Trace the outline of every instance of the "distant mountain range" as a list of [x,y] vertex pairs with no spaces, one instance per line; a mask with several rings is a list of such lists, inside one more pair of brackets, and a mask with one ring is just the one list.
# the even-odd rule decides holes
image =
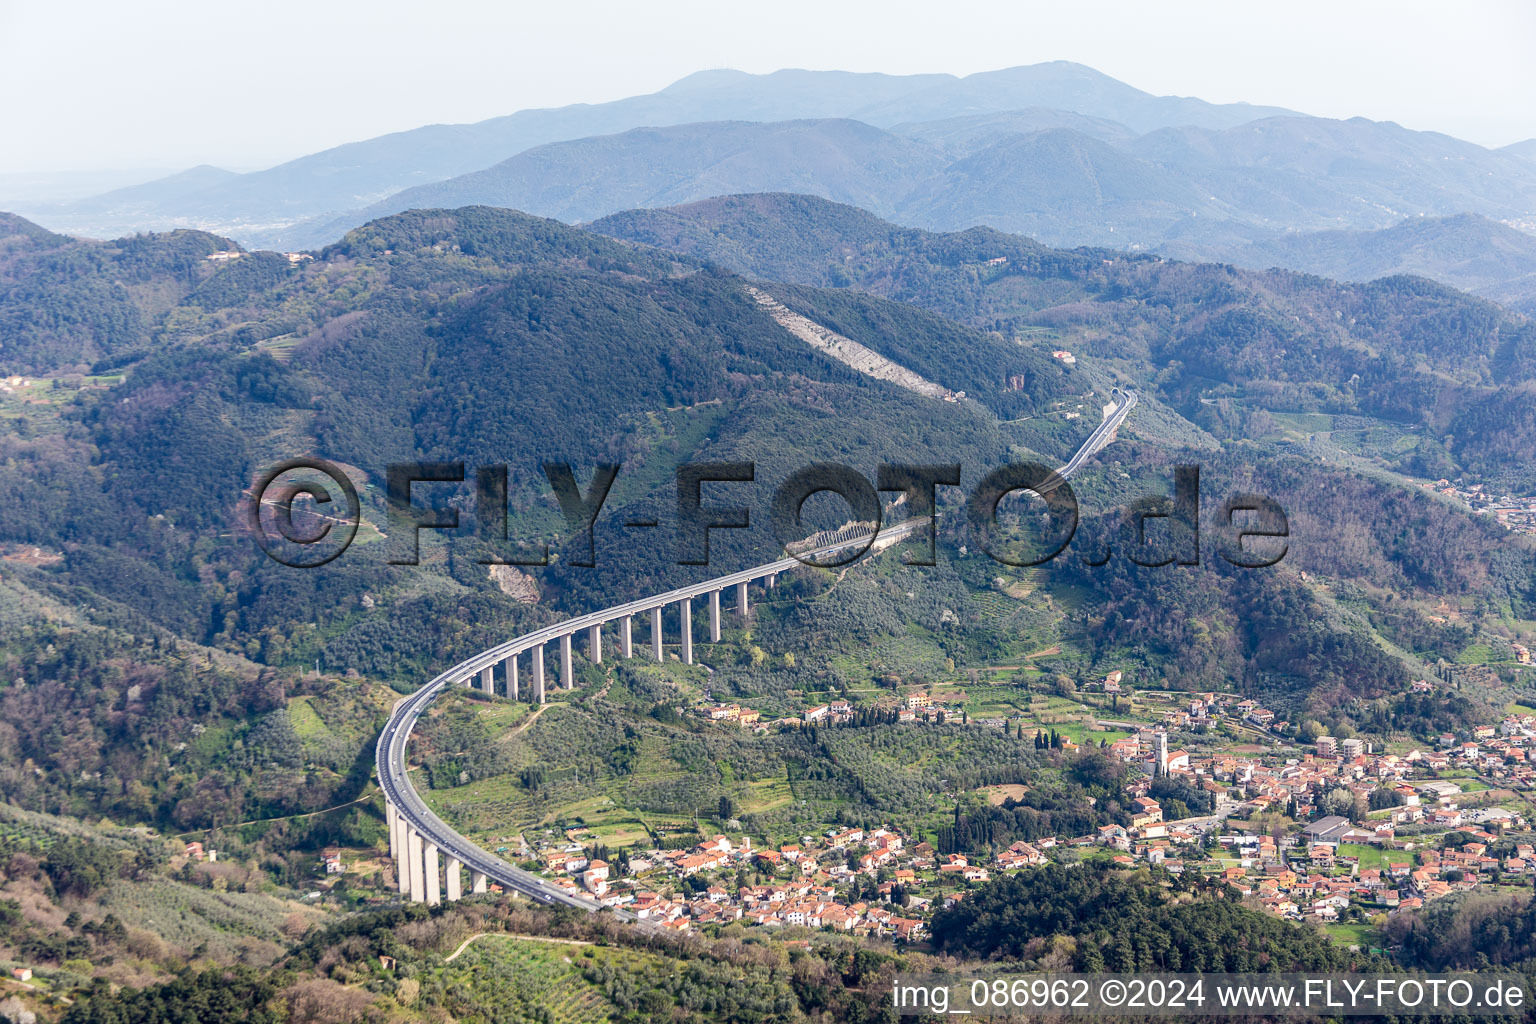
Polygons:
[[1500,152],[1518,156],[1524,159],[1536,161],[1536,139],[1530,139],[1501,148]]
[[256,247],[314,250],[367,221],[412,209],[480,205],[504,207],[582,223],[627,209],[665,207],[722,195],[761,192],[803,193],[861,207],[897,223],[939,231],[985,225],[1059,246],[1093,245],[1259,267],[1278,265],[1349,279],[1404,272],[1423,274],[1528,311],[1536,295],[1531,278],[1536,226],[1536,140],[1496,150],[1391,123],[1315,118],[1276,108],[1152,96],[1078,64],[1056,62],[956,78],[799,71],[754,75],[731,71],[701,72],[653,94],[603,104],[528,111],[467,126],[433,126],[343,146],[260,172],[239,175],[206,166],[88,199],[19,211],[53,230],[95,236],[182,226],[215,231]]
[[535,146],[648,127],[728,120],[774,121],[814,118],[852,118],[879,127],[1039,107],[1068,111],[1127,126],[1133,134],[1178,124],[1222,128],[1290,111],[1244,104],[1212,104],[1196,99],[1152,96],[1084,66],[1066,62],[1052,62],[956,78],[943,74],[898,76],[827,71],[784,70],[762,76],[720,69],[693,74],[654,94],[600,104],[523,111],[470,125],[433,125],[336,147],[271,168],[218,181],[162,181],[166,191],[153,211],[139,205],[141,193],[23,209],[23,213],[63,231],[105,237],[125,231],[194,227],[223,231],[250,243],[270,241],[276,230],[312,218],[328,219],[370,205],[404,189],[484,169]]
[[941,176],[949,162],[931,146],[847,118],[774,122],[712,122],[663,128],[647,128],[534,148],[482,171],[403,191],[369,207],[323,223],[302,224],[284,239],[305,247],[319,245],[366,221],[417,208],[486,205],[517,209],[570,222],[588,221],[626,208],[670,206],[722,194],[745,192],[802,192],[894,216],[893,199],[910,191],[914,183]]
[[1302,117],[1270,118],[1229,129],[1178,128],[1118,137],[1103,123],[1092,124],[1093,134],[1064,125],[1015,131],[1047,121],[1038,113],[910,124],[899,134],[847,119],[780,122],[719,122],[644,129],[537,147],[487,169],[407,190],[332,220],[302,224],[278,236],[284,244],[312,247],[370,219],[425,206],[497,205],[578,222],[634,207],[670,205],[726,194],[760,191],[795,191],[859,205],[899,222],[940,231],[984,224],[1058,245],[1093,244],[1135,250],[1200,246],[1202,256],[1218,256],[1291,230],[1382,229],[1410,216],[1474,213],[1501,221],[1536,224],[1536,163],[1442,136],[1359,119],[1344,122]]
[[1399,274],[1414,274],[1434,278],[1528,314],[1536,316],[1536,237],[1476,215],[1464,214],[1445,218],[1416,218],[1380,231],[1335,231],[1287,235],[1226,253],[1228,261],[1251,268],[1285,267],[1346,281],[1364,281]]

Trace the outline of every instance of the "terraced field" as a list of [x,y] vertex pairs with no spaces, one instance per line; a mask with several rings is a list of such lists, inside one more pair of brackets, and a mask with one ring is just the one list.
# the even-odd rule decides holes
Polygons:
[[280,928],[290,915],[298,913],[317,921],[323,916],[301,903],[262,893],[222,892],[153,878],[145,882],[115,881],[99,899],[102,905],[127,925],[156,933],[178,947],[189,949],[203,947],[219,958],[275,956],[286,941]]
[[613,1020],[784,1020],[794,998],[785,972],[701,958],[683,960],[659,956],[641,949],[487,934],[470,943],[455,959],[428,968],[420,975],[421,991],[460,1022],[536,1022],[540,1024],[593,1024]]
[[455,960],[422,979],[424,985],[439,984],[446,988],[456,1017],[462,1021],[538,1021],[542,1024],[601,1024],[608,1021],[622,1008],[584,976],[588,969],[606,964],[621,965],[628,972],[660,959],[631,951],[532,940],[500,935],[486,935],[467,947]]
[[329,733],[324,722],[314,708],[310,698],[301,696],[289,699],[287,710],[290,724],[298,737],[302,740],[311,740],[328,737]]

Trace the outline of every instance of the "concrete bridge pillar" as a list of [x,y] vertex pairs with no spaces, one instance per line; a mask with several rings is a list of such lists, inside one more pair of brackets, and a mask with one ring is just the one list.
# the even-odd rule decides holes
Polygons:
[[602,664],[602,645],[601,624],[594,624],[588,629],[589,659],[595,664]]
[[571,634],[565,634],[560,639],[561,665],[561,680],[562,688],[568,690],[573,689],[574,683],[574,670],[572,650],[572,639]]
[[513,653],[505,660],[507,684],[507,694],[510,700],[517,701],[519,697],[519,682],[517,654]]
[[441,893],[439,863],[439,848],[434,844],[428,841],[425,845],[424,868],[425,894],[427,905],[438,905],[441,901]]
[[651,608],[651,637],[654,656],[657,661],[662,661],[664,657],[663,650],[662,615],[662,607]]
[[741,582],[736,585],[736,596],[737,614],[744,619],[748,614],[748,603],[747,582]]
[[397,810],[395,826],[397,853],[394,863],[397,877],[397,889],[401,895],[407,895],[410,890],[410,864],[408,834],[408,825]]
[[415,829],[407,827],[407,838],[406,871],[408,875],[409,895],[412,902],[423,902],[425,898],[424,862],[422,837]]
[[445,864],[446,899],[451,902],[460,900],[462,896],[461,862],[453,856],[447,856]]
[[720,609],[720,591],[716,590],[709,593],[710,633],[710,642],[719,642],[721,634]]
[[691,625],[691,599],[685,598],[678,602],[681,619],[681,660],[686,664],[693,664]]
[[480,871],[471,870],[471,889],[473,893],[484,893],[488,891],[488,880],[486,875]]
[[632,616],[623,616],[620,621],[620,651],[623,658],[627,659],[633,656],[632,633]]
[[397,810],[397,837],[398,857],[396,861],[397,883],[397,888],[402,895],[409,895],[411,874],[410,869],[409,828],[404,817]]
[[776,584],[776,573],[771,573],[766,576],[766,589],[773,589]]
[[493,666],[488,666],[480,672],[480,687],[483,693],[487,695],[494,695],[494,670]]
[[396,810],[392,804],[386,800],[385,804],[386,812],[386,819],[389,836],[390,857],[398,862],[399,855],[398,832],[399,819]]
[[533,667],[533,702],[541,705],[546,702],[546,688],[543,644],[532,647]]

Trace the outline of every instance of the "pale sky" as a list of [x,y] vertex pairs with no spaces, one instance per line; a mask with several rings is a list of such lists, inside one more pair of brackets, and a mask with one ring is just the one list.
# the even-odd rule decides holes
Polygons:
[[188,166],[206,162],[242,171],[265,166],[337,144],[431,123],[476,121],[526,108],[608,100],[653,91],[696,70],[723,67],[763,73],[786,67],[864,71],[969,73],[1056,59],[1079,61],[1148,92],[1279,105],[1326,117],[1366,116],[1497,146],[1536,136],[1536,5],[1529,2],[1250,2],[1040,2],[776,0],[756,6],[697,0],[499,3],[464,0],[270,0],[240,4],[211,0],[0,0],[0,173]]

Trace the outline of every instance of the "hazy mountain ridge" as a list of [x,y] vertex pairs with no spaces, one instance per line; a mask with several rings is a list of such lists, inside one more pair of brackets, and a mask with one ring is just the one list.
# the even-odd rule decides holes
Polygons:
[[985,222],[997,228],[1031,234],[1053,244],[1100,244],[1161,249],[1184,238],[1217,245],[1237,238],[1254,242],[1284,231],[1387,227],[1410,215],[1448,216],[1470,211],[1496,220],[1524,222],[1536,211],[1536,177],[1527,161],[1445,136],[1357,118],[1345,121],[1277,116],[1218,131],[1189,127],[1161,129],[1126,141],[1089,139],[1069,128],[1005,138],[955,163],[925,189],[938,203],[911,194],[899,204],[902,221],[942,230]]
[[1084,65],[1064,60],[981,73],[929,86],[893,100],[857,109],[851,116],[883,127],[906,121],[933,120],[1038,107],[1058,109],[1124,124],[1139,133],[1179,125],[1195,125],[1213,129],[1227,128],[1261,118],[1296,114],[1283,108],[1242,103],[1214,104],[1197,98],[1153,96]]
[[[103,233],[216,224],[255,247],[316,249],[364,222],[413,208],[496,205],[579,223],[631,208],[669,206],[719,195],[792,191],[858,205],[892,221],[935,230],[988,226],[1060,246],[1089,245],[1243,263],[1297,259],[1296,267],[1350,278],[1365,272],[1349,265],[1423,273],[1525,309],[1528,291],[1519,240],[1505,236],[1498,258],[1511,266],[1469,268],[1450,242],[1422,247],[1417,257],[1311,260],[1287,235],[1387,229],[1408,218],[1473,214],[1519,228],[1536,224],[1536,162],[1522,143],[1492,151],[1444,135],[1361,119],[1327,120],[1271,108],[1149,95],[1078,64],[1056,62],[956,78],[783,70],[770,75],[702,71],[653,94],[602,104],[525,111],[473,125],[438,125],[342,146],[254,174],[235,175],[207,167],[87,200],[28,213],[48,227]],[[1394,249],[1400,239],[1357,239],[1365,249]]]
[[1527,160],[1536,160],[1536,139],[1529,139],[1500,148],[1499,152],[1510,154]]
[[1235,218],[1239,213],[1213,197],[1205,195],[1199,185],[1111,145],[1068,129],[1054,129],[1005,138],[952,164],[926,182],[919,183],[897,204],[898,220],[934,230],[953,230],[982,225],[1029,235],[1049,244],[1105,244],[1123,248],[1148,247],[1195,216],[1215,221]]
[[486,205],[517,209],[570,222],[589,220],[614,212],[616,202],[625,207],[665,206],[735,191],[802,191],[868,208],[889,208],[889,196],[903,192],[908,182],[941,172],[946,160],[932,148],[856,121],[825,119],[777,122],[721,122],[643,129],[534,148],[486,170],[404,191],[370,207],[324,224],[300,225],[291,237],[295,244],[309,245],[322,238],[331,238],[363,222],[414,208]]
[[1100,141],[1119,143],[1135,138],[1137,133],[1119,122],[1051,108],[1036,107],[1019,110],[969,115],[932,121],[907,122],[889,127],[891,132],[930,143],[955,160],[991,145],[1002,137],[1060,128],[1067,128]]
[[1536,164],[1449,138],[1359,119],[1273,118],[1222,130],[1171,128],[1132,138],[1103,123],[1025,112],[902,126],[889,132],[856,121],[730,122],[647,129],[538,147],[486,170],[400,193],[366,209],[273,235],[284,246],[313,246],[366,220],[417,206],[499,205],[572,221],[590,220],[628,207],[659,206],[751,191],[796,191],[861,206],[900,223],[942,231],[984,225],[1061,245],[1093,245],[1230,259],[1241,249],[1292,231],[1385,229],[1408,216],[1451,216],[1469,211],[1501,222],[1527,223],[1536,211]]
[[[1221,257],[1242,266],[1258,268],[1277,266],[1310,272],[1340,280],[1363,281],[1399,274],[1415,274],[1434,278],[1530,315],[1536,315],[1536,237],[1476,215],[1466,214],[1444,218],[1416,218],[1378,231],[1338,231],[1292,234],[1219,253]],[[1198,246],[1186,254],[1170,246],[1173,254],[1199,256]]]
[[154,209],[101,207],[96,200],[24,208],[22,212],[62,230],[102,237],[129,231],[192,227],[213,228],[256,242],[271,241],[270,233],[302,220],[328,217],[372,204],[401,190],[483,169],[536,146],[632,129],[724,120],[774,121],[813,118],[855,118],[877,125],[1028,107],[1064,107],[1095,117],[1153,127],[1190,123],[1221,127],[1287,110],[1151,96],[1081,65],[1053,62],[959,78],[945,74],[899,76],[880,74],[786,69],[762,76],[727,70],[698,72],[652,94],[604,103],[526,110],[469,125],[433,125],[345,144],[208,187],[173,188]]

